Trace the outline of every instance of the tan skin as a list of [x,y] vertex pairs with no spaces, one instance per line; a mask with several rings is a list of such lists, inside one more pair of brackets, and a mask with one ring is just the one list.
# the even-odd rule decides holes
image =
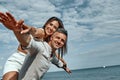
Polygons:
[[[55,30],[59,27],[57,27],[58,23],[57,21],[55,21],[51,22],[52,23],[45,25],[48,27],[45,28],[46,32],[47,35],[43,34],[45,33],[43,30],[34,28],[32,27],[26,26],[28,25],[23,25],[24,30],[21,31],[21,33],[23,33],[30,32],[35,38],[39,39],[43,38],[43,39],[48,36],[54,34],[52,33],[56,31]],[[11,30],[20,30],[18,29],[20,28],[16,29],[16,27],[13,28],[13,26],[17,25],[17,21],[15,20],[13,16],[12,17],[10,13],[8,13],[4,14],[0,12],[0,18],[1,16],[0,22],[4,24],[7,28]],[[18,76],[18,72],[12,71],[13,72],[9,72],[3,76],[3,80],[16,80]],[[25,53],[26,55],[27,52],[21,49],[20,45],[18,48],[18,50]],[[72,72],[68,69],[70,68],[65,67],[67,68],[64,68],[66,72],[70,73]],[[66,62],[61,58],[60,59],[66,66]],[[58,57],[58,56],[56,53],[55,55]],[[52,25],[52,29],[51,27]]]

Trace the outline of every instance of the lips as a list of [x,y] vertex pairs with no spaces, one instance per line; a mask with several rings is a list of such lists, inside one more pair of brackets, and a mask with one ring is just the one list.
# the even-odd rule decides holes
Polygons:
[[47,29],[47,33],[50,35],[53,33],[50,29]]
[[55,47],[58,48],[60,48],[60,44],[56,41],[55,43]]

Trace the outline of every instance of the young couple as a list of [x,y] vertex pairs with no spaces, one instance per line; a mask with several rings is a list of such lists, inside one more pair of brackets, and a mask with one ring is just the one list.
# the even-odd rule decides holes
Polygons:
[[[19,74],[19,80],[37,80],[41,79],[45,72],[49,69],[51,62],[57,66],[63,68],[66,72],[71,73],[71,72],[68,67],[67,69],[67,65],[66,63],[62,57],[65,52],[66,54],[67,48],[67,32],[64,28],[62,21],[56,17],[53,17],[48,20],[43,27],[43,29],[41,28],[36,28],[25,25],[22,20],[16,21],[13,16],[9,13],[4,13],[0,12],[0,22],[7,28],[13,31],[18,40],[20,44],[18,48],[18,51],[11,56],[7,61],[5,65],[4,70],[3,80],[17,80],[18,78],[18,72]],[[24,58],[26,57],[26,59]],[[23,63],[24,61],[24,65]],[[22,70],[21,68],[22,66]]]

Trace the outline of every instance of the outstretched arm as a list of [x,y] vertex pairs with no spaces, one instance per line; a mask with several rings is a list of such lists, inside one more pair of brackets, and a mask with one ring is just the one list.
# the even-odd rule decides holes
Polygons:
[[63,65],[67,65],[64,59],[59,56],[61,55],[57,55],[59,54],[55,52],[56,57],[63,62]]
[[11,30],[13,30],[17,27],[15,27],[17,23],[17,22],[13,16],[8,12],[4,13],[0,12],[0,22],[7,28]]
[[[14,33],[16,37],[20,44],[24,47],[28,46],[29,43],[31,39],[30,34],[26,33],[27,34],[21,34],[21,29],[17,30],[13,30]],[[22,20],[18,22],[16,26],[17,27],[21,27],[23,25],[23,21]]]
[[63,67],[60,68],[63,68],[69,75],[71,72],[71,71],[67,66],[67,64],[64,59],[59,56],[58,53],[55,52],[55,56],[63,63]]
[[[18,40],[21,44],[25,46],[26,45],[28,45],[30,38],[30,36],[28,36],[28,32],[29,33],[35,38],[33,39],[39,40],[43,39],[45,35],[44,32],[44,30],[40,28],[36,28],[29,26],[25,24],[24,25],[22,20],[19,20],[18,23],[16,19],[15,21],[15,18],[8,12],[4,13],[0,12],[0,22],[8,29],[12,30],[16,36]],[[24,40],[24,39],[28,41],[26,43]]]
[[[3,12],[0,12],[0,21],[7,28],[11,30],[14,30],[14,29],[17,30],[17,29],[16,29],[17,27],[15,27],[17,25],[17,20],[12,16],[12,14],[9,13],[9,12],[3,13]],[[22,27],[19,27],[23,29],[28,29],[30,26],[28,26],[24,24],[21,25]],[[20,30],[18,29],[18,30]]]
[[73,73],[71,71],[67,66],[68,65],[62,65],[64,66],[62,68],[69,74]]
[[[38,28],[32,27],[26,25],[27,27],[29,27],[21,31],[22,34],[30,33],[33,37],[35,40],[43,40],[45,35],[44,30],[42,28]],[[24,25],[24,26],[25,26],[25,25]]]
[[0,12],[0,22],[7,28],[13,31],[16,37],[20,43],[21,45],[26,46],[27,46],[30,40],[30,38],[29,34],[21,34],[21,31],[23,28],[22,29],[23,23],[25,21],[21,20],[20,19],[17,23],[17,19],[16,21],[15,18],[9,13],[8,12],[4,13]]

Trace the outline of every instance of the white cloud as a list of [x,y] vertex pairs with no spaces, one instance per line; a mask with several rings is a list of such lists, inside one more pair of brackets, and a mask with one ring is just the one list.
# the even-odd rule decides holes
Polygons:
[[9,11],[5,8],[6,7],[1,6],[0,7],[0,11],[5,12]]
[[[92,67],[102,66],[102,64],[111,65],[115,63],[115,61],[118,65],[118,62],[116,62],[118,59],[119,58],[114,56],[119,56],[119,52],[120,42],[111,42],[113,43],[108,44],[110,43],[106,44],[102,44],[95,47],[96,46],[92,46],[95,48],[93,49],[92,47],[89,51],[87,48],[86,52],[84,49],[84,52],[82,52],[80,51],[81,47],[78,51],[78,53],[74,52],[76,51],[68,53],[69,54],[65,56],[65,60],[67,61],[70,66],[71,70],[72,69],[78,68],[76,69]],[[73,47],[75,48],[72,48],[73,51],[76,47]],[[71,63],[73,60],[74,58],[74,62],[72,63]],[[109,61],[109,60],[114,60],[110,62]]]
[[[12,0],[10,4],[9,2],[9,5],[6,5],[6,8],[14,15],[16,19],[24,19],[27,24],[29,23],[29,25],[36,26],[36,25],[38,26],[44,23],[42,22],[45,20],[46,20],[52,16],[56,16],[59,17],[61,16],[60,13],[55,12],[55,8],[56,9],[54,5],[53,5],[47,0],[38,0],[40,1],[36,0],[27,0],[25,1],[23,0],[19,2],[20,1],[15,0],[15,2],[14,0],[12,4]],[[10,6],[11,5],[13,6]]]
[[14,35],[13,36],[13,32],[12,34],[11,31],[6,29],[7,30],[0,30],[0,42],[2,42],[6,44],[16,41],[16,39]]

